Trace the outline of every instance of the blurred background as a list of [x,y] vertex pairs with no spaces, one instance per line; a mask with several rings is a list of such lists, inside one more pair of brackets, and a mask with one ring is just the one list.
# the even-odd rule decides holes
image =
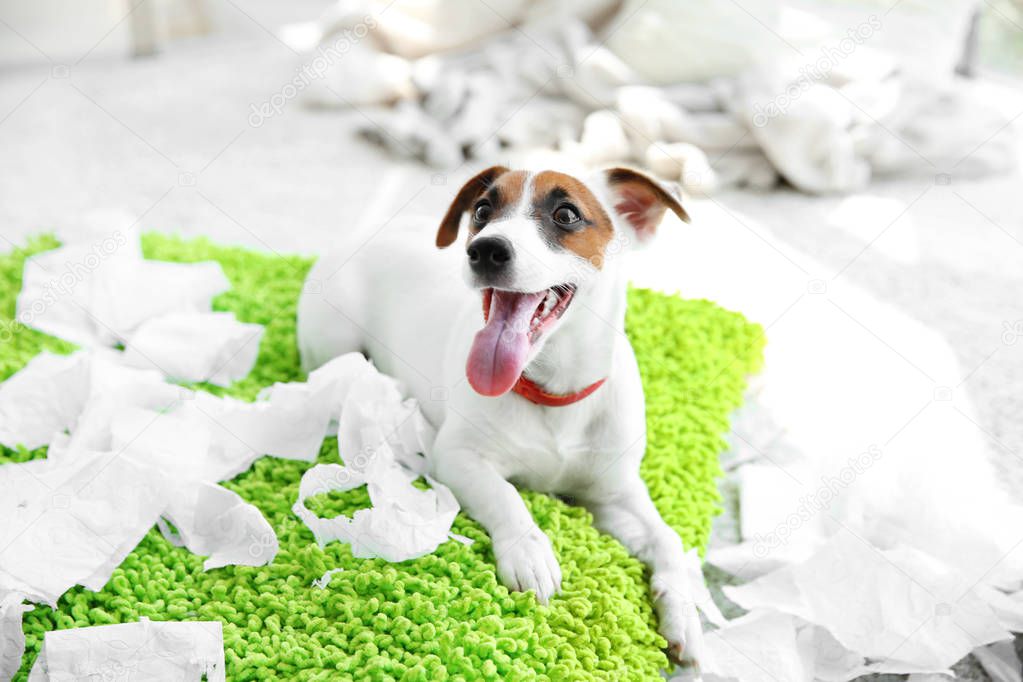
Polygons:
[[[1023,3],[1019,0],[704,0],[378,0],[273,2],[269,0],[0,0],[0,248],[10,249],[39,232],[163,231],[280,252],[321,253],[347,231],[382,232],[395,217],[420,213],[438,218],[463,180],[486,165],[634,165],[682,186],[693,226],[666,221],[656,246],[634,256],[634,283],[719,302],[765,325],[768,362],[735,421],[722,484],[725,501],[707,571],[712,583],[740,583],[810,555],[823,540],[845,531],[880,549],[908,543],[977,580],[996,571],[1007,595],[1022,558],[1023,428],[1023,213],[1017,129],[1023,116]],[[883,456],[777,546],[763,543],[823,479],[874,446]],[[971,655],[955,667],[961,679],[991,680],[992,665]]]

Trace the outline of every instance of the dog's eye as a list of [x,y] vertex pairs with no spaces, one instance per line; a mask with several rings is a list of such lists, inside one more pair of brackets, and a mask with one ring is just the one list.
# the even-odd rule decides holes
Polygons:
[[484,202],[479,204],[475,207],[473,216],[476,223],[482,225],[489,221],[492,216],[493,210],[489,204]]
[[556,209],[553,214],[554,221],[560,225],[565,226],[570,226],[576,223],[581,219],[579,214],[575,207],[568,205],[563,205]]

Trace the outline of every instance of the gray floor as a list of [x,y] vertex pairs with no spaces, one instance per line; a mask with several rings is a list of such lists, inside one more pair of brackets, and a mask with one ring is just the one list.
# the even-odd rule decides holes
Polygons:
[[[113,229],[174,232],[283,252],[317,253],[360,220],[383,221],[396,212],[438,214],[449,200],[455,178],[396,161],[348,134],[352,125],[372,112],[311,111],[291,101],[281,114],[256,127],[250,124],[251,110],[282,90],[298,63],[294,53],[258,28],[243,36],[177,42],[158,58],[129,61],[90,57],[77,64],[18,67],[0,71],[0,239],[10,247],[43,230],[67,234],[88,227],[109,234]],[[966,385],[1006,486],[1017,494],[1023,487],[1023,429],[1018,425],[1023,402],[1023,198],[1019,175],[974,181],[952,175],[952,185],[936,185],[933,174],[919,177],[875,184],[870,194],[907,200],[926,192],[905,214],[844,231],[830,226],[829,217],[842,204],[839,198],[813,198],[788,192],[768,194],[730,193],[715,199],[730,211],[757,216],[769,239],[838,269],[860,254],[843,276],[944,335],[964,368],[975,369]],[[899,259],[899,227],[912,220],[914,260]],[[392,205],[369,205],[384,182],[399,190]],[[1003,99],[1006,122],[1023,112],[1023,97]],[[1020,338],[1003,333],[1020,320]]]

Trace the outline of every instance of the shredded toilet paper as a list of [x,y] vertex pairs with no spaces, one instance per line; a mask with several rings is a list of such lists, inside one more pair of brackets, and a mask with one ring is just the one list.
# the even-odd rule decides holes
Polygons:
[[22,464],[10,464],[0,467],[0,545],[6,549],[0,556],[0,590],[20,591],[33,601],[46,603],[54,607],[62,594],[77,584],[96,590],[101,589],[114,570],[154,524],[169,502],[169,492],[159,471],[111,453],[78,452],[66,461],[35,460]]
[[322,590],[328,587],[333,576],[344,571],[344,568],[334,568],[326,571],[320,578],[316,579],[312,582],[311,586]]
[[[745,585],[723,588],[727,597],[750,612],[745,618],[730,621],[708,637],[709,658],[703,670],[726,679],[751,680],[766,679],[762,669],[749,668],[749,660],[758,661],[780,679],[840,682],[875,673],[916,674],[922,679],[949,673],[951,666],[971,652],[996,670],[1013,664],[1003,644],[1011,644],[1011,631],[1023,630],[1023,600],[963,576],[957,570],[919,550],[905,546],[879,550],[848,531],[842,530],[800,559],[794,559]],[[731,561],[742,553],[719,553]]]
[[202,313],[192,312],[170,314],[154,318],[141,324],[129,337],[124,361],[131,366],[157,368],[170,379],[189,382],[207,382],[225,387],[248,375],[255,363],[264,329],[261,325],[240,323],[232,313]]
[[0,680],[10,680],[19,669],[25,645],[25,639],[21,624],[23,613],[34,608],[24,604],[24,595],[16,592],[6,592],[0,588]]
[[219,621],[173,622],[155,622],[143,617],[140,622],[51,631],[46,633],[42,649],[29,677],[29,682],[71,682],[75,680],[129,679],[224,682],[226,678],[222,626]]
[[[18,303],[20,322],[85,346],[69,356],[42,353],[0,385],[0,443],[12,448],[49,446],[46,458],[0,466],[0,600],[0,679],[18,669],[25,645],[19,629],[25,601],[54,605],[75,584],[97,591],[155,523],[169,542],[205,556],[206,571],[229,565],[261,566],[274,561],[279,539],[261,511],[218,483],[247,470],[257,458],[266,455],[314,462],[327,435],[338,433],[341,465],[314,466],[303,479],[296,509],[320,543],[341,539],[352,544],[354,555],[399,561],[428,553],[447,539],[459,507],[449,489],[427,478],[433,489],[419,490],[411,482],[426,471],[424,455],[436,435],[414,400],[403,400],[398,384],[357,353],[339,357],[310,374],[306,382],[273,384],[252,403],[186,388],[169,381],[207,382],[224,386],[247,375],[256,361],[263,328],[210,310],[213,297],[229,287],[218,263],[177,264],[142,260],[139,245],[122,237],[105,246],[72,244],[28,259]],[[216,662],[202,651],[189,653],[194,634],[144,622],[124,631],[91,628],[82,636],[50,633],[31,679],[63,680],[92,674],[93,655],[115,641],[145,644],[136,655],[119,651],[108,665],[146,665],[146,680],[173,673],[176,679],[223,679],[222,645]],[[373,506],[350,519],[319,519],[304,508],[308,495],[367,484]],[[81,261],[82,266],[65,283],[49,275]]]
[[30,257],[25,264],[22,289],[18,296],[16,318],[22,324],[87,347],[101,345],[111,346],[127,341],[133,331],[146,321],[171,313],[186,312],[209,312],[212,298],[229,289],[230,285],[218,262],[188,264],[143,260],[138,236],[128,237],[116,230],[112,236],[96,242],[75,242]]
[[271,562],[278,552],[278,541],[275,532],[257,508],[247,503],[233,491],[211,483],[181,485],[162,516],[173,524],[176,533],[161,519],[158,524],[164,536],[175,545],[185,547],[194,553],[209,556],[204,563],[204,571],[228,565],[262,566]]
[[71,428],[83,408],[88,389],[88,367],[81,354],[61,356],[44,351],[30,361],[27,366],[0,385],[0,443],[11,448],[22,445],[30,450],[48,443],[54,434]]
[[[459,506],[450,490],[425,474],[425,462],[420,453],[427,451],[436,434],[422,416],[414,400],[402,400],[396,381],[370,368],[347,367],[354,378],[344,383],[347,387],[340,413],[338,444],[344,466],[335,464],[317,465],[304,474],[293,512],[311,529],[319,545],[337,540],[351,544],[354,557],[377,557],[396,562],[423,556],[447,540]],[[329,519],[320,518],[307,508],[305,501],[315,495],[352,489],[367,484],[372,507],[357,511],[351,519],[342,515]],[[411,484],[421,473],[432,488],[422,491]]]

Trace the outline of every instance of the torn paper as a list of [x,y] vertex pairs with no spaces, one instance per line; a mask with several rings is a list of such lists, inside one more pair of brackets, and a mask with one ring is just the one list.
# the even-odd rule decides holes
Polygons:
[[24,596],[16,592],[5,592],[0,588],[0,680],[11,680],[20,667],[25,648],[25,639],[22,627],[22,616],[24,612],[32,610],[33,606],[23,604]]
[[[425,474],[427,469],[424,454],[432,445],[437,433],[423,415],[414,399],[403,400],[397,382],[372,368],[346,383],[347,389],[341,409],[338,427],[338,444],[340,457],[347,467],[365,476],[366,480],[375,480],[378,474],[396,462],[419,475]],[[386,454],[382,457],[375,457],[381,451]]]
[[222,625],[219,621],[155,622],[143,617],[140,622],[51,631],[46,633],[42,648],[29,677],[30,682],[65,682],[88,679],[171,680],[183,682],[224,682],[226,678]]
[[10,448],[21,446],[32,449],[48,444],[55,435],[72,427],[83,409],[88,389],[88,363],[84,353],[62,356],[43,351],[0,386],[0,443]]
[[206,382],[225,387],[249,374],[256,361],[264,328],[260,325],[239,322],[232,313],[206,312],[168,314],[145,321],[133,332],[127,342],[124,360],[126,365],[158,369],[170,380],[188,382]]
[[110,345],[114,338],[109,330],[97,324],[90,312],[94,298],[94,289],[97,278],[104,275],[115,278],[133,262],[142,258],[138,238],[130,239],[118,230],[103,238],[97,238],[92,244],[85,240],[66,244],[56,249],[33,255],[26,259],[23,270],[22,287],[16,302],[16,320],[24,325],[83,346]]
[[343,572],[344,568],[334,568],[326,571],[320,578],[316,579],[312,582],[311,586],[322,590],[329,586],[331,579],[335,574]]
[[228,289],[230,285],[218,262],[177,263],[143,260],[138,235],[126,236],[118,230],[91,243],[85,241],[69,243],[58,248],[28,257],[24,266],[22,287],[17,300],[16,319],[22,324],[84,346],[112,346],[128,339],[132,332],[147,320],[170,313],[209,311],[214,297]]
[[314,465],[302,478],[298,499],[292,510],[310,529],[320,546],[336,540],[351,544],[353,556],[360,558],[382,558],[393,563],[427,555],[448,539],[450,529],[460,507],[450,490],[428,477],[432,490],[421,490],[412,486],[409,474],[396,465],[378,474],[368,485],[372,508],[358,510],[351,518],[341,515],[328,519],[320,518],[306,507],[305,501],[314,495],[351,490],[367,483],[357,474],[338,464]]
[[849,533],[840,533],[806,562],[773,572],[746,585],[724,588],[726,596],[744,608],[779,611],[827,629],[842,646],[864,658],[885,662],[871,668],[875,672],[935,672],[948,668],[977,647],[1011,637],[988,606],[956,572],[917,550],[906,548],[877,550]]
[[159,523],[160,530],[172,544],[185,547],[195,554],[209,556],[204,563],[204,571],[228,565],[262,566],[271,563],[278,551],[278,540],[272,528],[259,510],[232,491],[211,483],[191,484],[187,483],[179,486],[163,516],[173,524],[174,531],[162,519]]
[[700,670],[713,679],[736,680],[743,682],[813,682],[813,668],[808,670],[797,646],[797,634],[792,617],[780,613],[763,611],[749,614],[728,623],[726,628],[708,632],[705,636],[705,653]]
[[30,599],[55,606],[61,595],[76,584],[95,590],[102,589],[113,571],[151,528],[168,503],[168,494],[159,472],[112,453],[79,452],[66,464],[55,464],[44,459],[19,465],[11,464],[0,467],[0,519],[0,546],[5,548],[0,555],[0,588],[22,592]]
[[99,326],[107,327],[119,342],[127,341],[135,330],[146,321],[174,313],[210,312],[213,299],[231,287],[219,262],[181,263],[139,259],[98,279],[94,291],[94,298],[90,303],[90,312]]
[[1023,664],[1017,654],[1013,641],[1009,640],[995,643],[975,650],[973,654],[978,661],[994,682],[1023,682]]
[[[449,488],[425,476],[432,489],[419,490],[411,482],[426,469],[421,453],[431,444],[435,434],[420,412],[415,400],[402,400],[395,381],[371,368],[347,383],[340,414],[338,444],[340,456],[345,465],[327,464],[315,466],[304,473],[293,512],[310,528],[320,546],[337,539],[351,545],[353,556],[361,558],[379,557],[391,561],[403,561],[430,553],[447,540],[459,506]],[[372,508],[359,510],[350,518],[342,515],[329,519],[320,518],[306,507],[305,500],[315,495],[357,488],[367,484]]]

